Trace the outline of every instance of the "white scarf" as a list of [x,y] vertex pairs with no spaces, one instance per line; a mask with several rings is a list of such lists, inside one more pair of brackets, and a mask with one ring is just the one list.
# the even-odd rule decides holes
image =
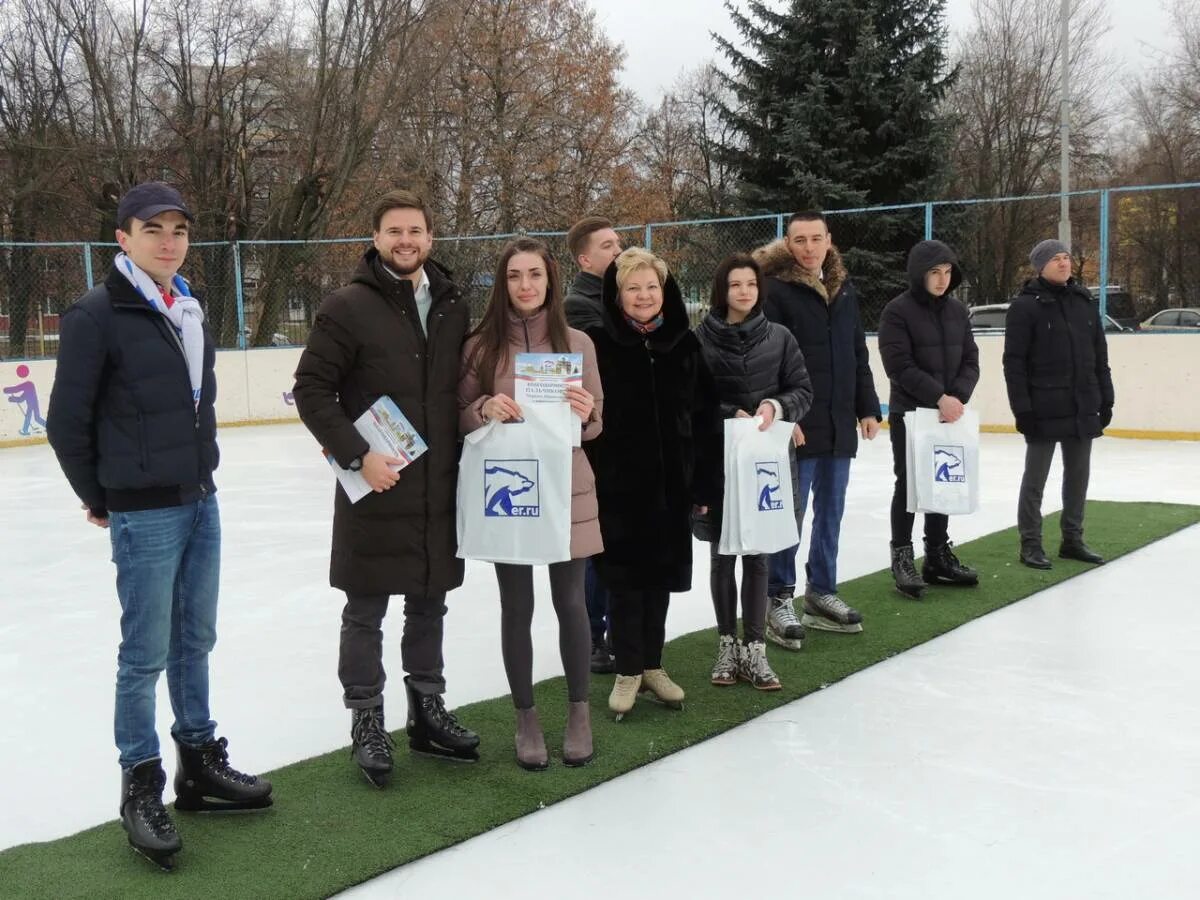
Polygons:
[[202,382],[204,350],[203,312],[198,302],[191,295],[187,282],[177,274],[173,277],[170,290],[173,301],[169,305],[162,291],[153,279],[130,260],[126,253],[119,253],[114,261],[115,265],[150,306],[166,317],[179,335],[188,370],[194,405],[198,409]]

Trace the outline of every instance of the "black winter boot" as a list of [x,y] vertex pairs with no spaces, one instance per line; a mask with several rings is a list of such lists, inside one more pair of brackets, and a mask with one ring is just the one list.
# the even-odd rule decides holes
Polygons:
[[390,783],[393,767],[392,738],[385,728],[383,706],[352,710],[351,755],[368,781],[377,788],[385,787]]
[[167,779],[158,758],[141,763],[131,770],[123,770],[119,814],[130,845],[137,852],[167,871],[174,867],[173,857],[183,846],[173,823],[162,802],[162,793]]
[[598,640],[593,639],[590,663],[590,672],[597,674],[611,674],[614,670],[614,661],[607,641],[602,638]]
[[911,544],[891,548],[891,569],[897,591],[908,598],[920,600],[928,585],[916,571],[914,560],[914,550]]
[[1104,558],[1086,545],[1081,538],[1064,538],[1059,551],[1060,558],[1080,561],[1096,565],[1104,564]]
[[480,740],[478,735],[460,725],[454,715],[446,709],[441,694],[423,694],[414,689],[410,678],[406,676],[404,680],[409,702],[408,718],[406,729],[411,750],[424,754],[464,762],[474,762],[479,760],[478,748]]
[[198,747],[192,747],[176,741],[178,761],[174,785],[176,795],[175,808],[180,811],[219,812],[259,810],[272,805],[272,786],[270,782],[257,776],[243,773],[229,766],[226,737],[214,739]]
[[976,570],[962,564],[953,552],[951,543],[947,542],[938,547],[931,547],[927,544],[921,573],[924,580],[931,584],[944,584],[956,586],[974,586],[978,584],[978,574]]
[[1026,543],[1022,542],[1019,558],[1021,563],[1028,567],[1041,570],[1048,570],[1052,568],[1052,564],[1045,554],[1043,548],[1040,543]]

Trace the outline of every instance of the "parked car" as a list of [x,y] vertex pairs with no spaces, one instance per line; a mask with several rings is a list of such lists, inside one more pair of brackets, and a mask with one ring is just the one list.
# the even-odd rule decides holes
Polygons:
[[[1003,333],[1007,312],[1011,303],[1000,303],[971,307],[967,309],[973,332],[978,333]],[[1106,333],[1130,333],[1133,329],[1125,327],[1107,314],[1104,319],[1104,329]]]
[[1200,308],[1177,308],[1159,311],[1142,322],[1140,327],[1143,331],[1164,332],[1181,332],[1200,333]]

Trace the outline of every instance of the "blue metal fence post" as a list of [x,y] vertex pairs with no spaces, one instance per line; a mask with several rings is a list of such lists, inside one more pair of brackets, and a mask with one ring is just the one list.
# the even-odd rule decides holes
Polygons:
[[645,227],[644,238],[644,245],[645,249],[650,250],[652,245],[652,225],[648,223]]
[[91,245],[85,242],[82,247],[85,278],[87,287],[90,291],[94,286],[94,281],[91,254]]
[[776,216],[776,238],[779,239],[783,238],[785,234],[785,215],[781,213]]
[[233,252],[235,283],[235,289],[238,329],[238,349],[246,350],[245,319],[244,298],[241,259],[240,254],[240,242],[236,241],[233,244]]
[[927,202],[924,208],[924,240],[933,240],[934,210],[934,204],[931,202]]
[[1099,276],[1100,280],[1099,295],[1099,302],[1101,322],[1107,313],[1107,303],[1109,264],[1109,231],[1110,193],[1108,189],[1103,189],[1100,195],[1100,210],[1099,214],[1100,236],[1100,247]]

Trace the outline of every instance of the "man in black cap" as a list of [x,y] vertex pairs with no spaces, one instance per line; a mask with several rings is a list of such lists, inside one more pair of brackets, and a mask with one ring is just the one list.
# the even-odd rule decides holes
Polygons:
[[1060,557],[1098,565],[1104,558],[1086,545],[1083,538],[1084,511],[1089,477],[1092,439],[1101,436],[1113,417],[1114,393],[1103,326],[1097,302],[1072,276],[1072,262],[1068,246],[1056,240],[1044,240],[1034,247],[1029,258],[1037,276],[1028,281],[1007,312],[1003,365],[1009,400],[1018,431],[1026,437],[1027,449],[1018,507],[1018,529],[1021,541],[1020,562],[1034,569],[1052,568],[1042,546],[1042,498],[1056,444],[1062,447],[1063,473]]
[[220,551],[220,523],[213,472],[217,465],[214,348],[201,308],[178,273],[188,250],[191,215],[178,191],[160,182],[137,184],[119,202],[116,236],[121,250],[104,282],[89,291],[68,309],[61,320],[60,348],[47,425],[49,441],[91,524],[108,529],[116,568],[122,639],[118,653],[115,732],[122,770],[121,820],[133,848],[167,869],[182,843],[161,801],[165,781],[155,724],[155,686],[165,668],[175,720],[171,732],[177,748],[176,810],[257,809],[271,805],[271,783],[233,769],[209,711],[208,656],[215,643]]

